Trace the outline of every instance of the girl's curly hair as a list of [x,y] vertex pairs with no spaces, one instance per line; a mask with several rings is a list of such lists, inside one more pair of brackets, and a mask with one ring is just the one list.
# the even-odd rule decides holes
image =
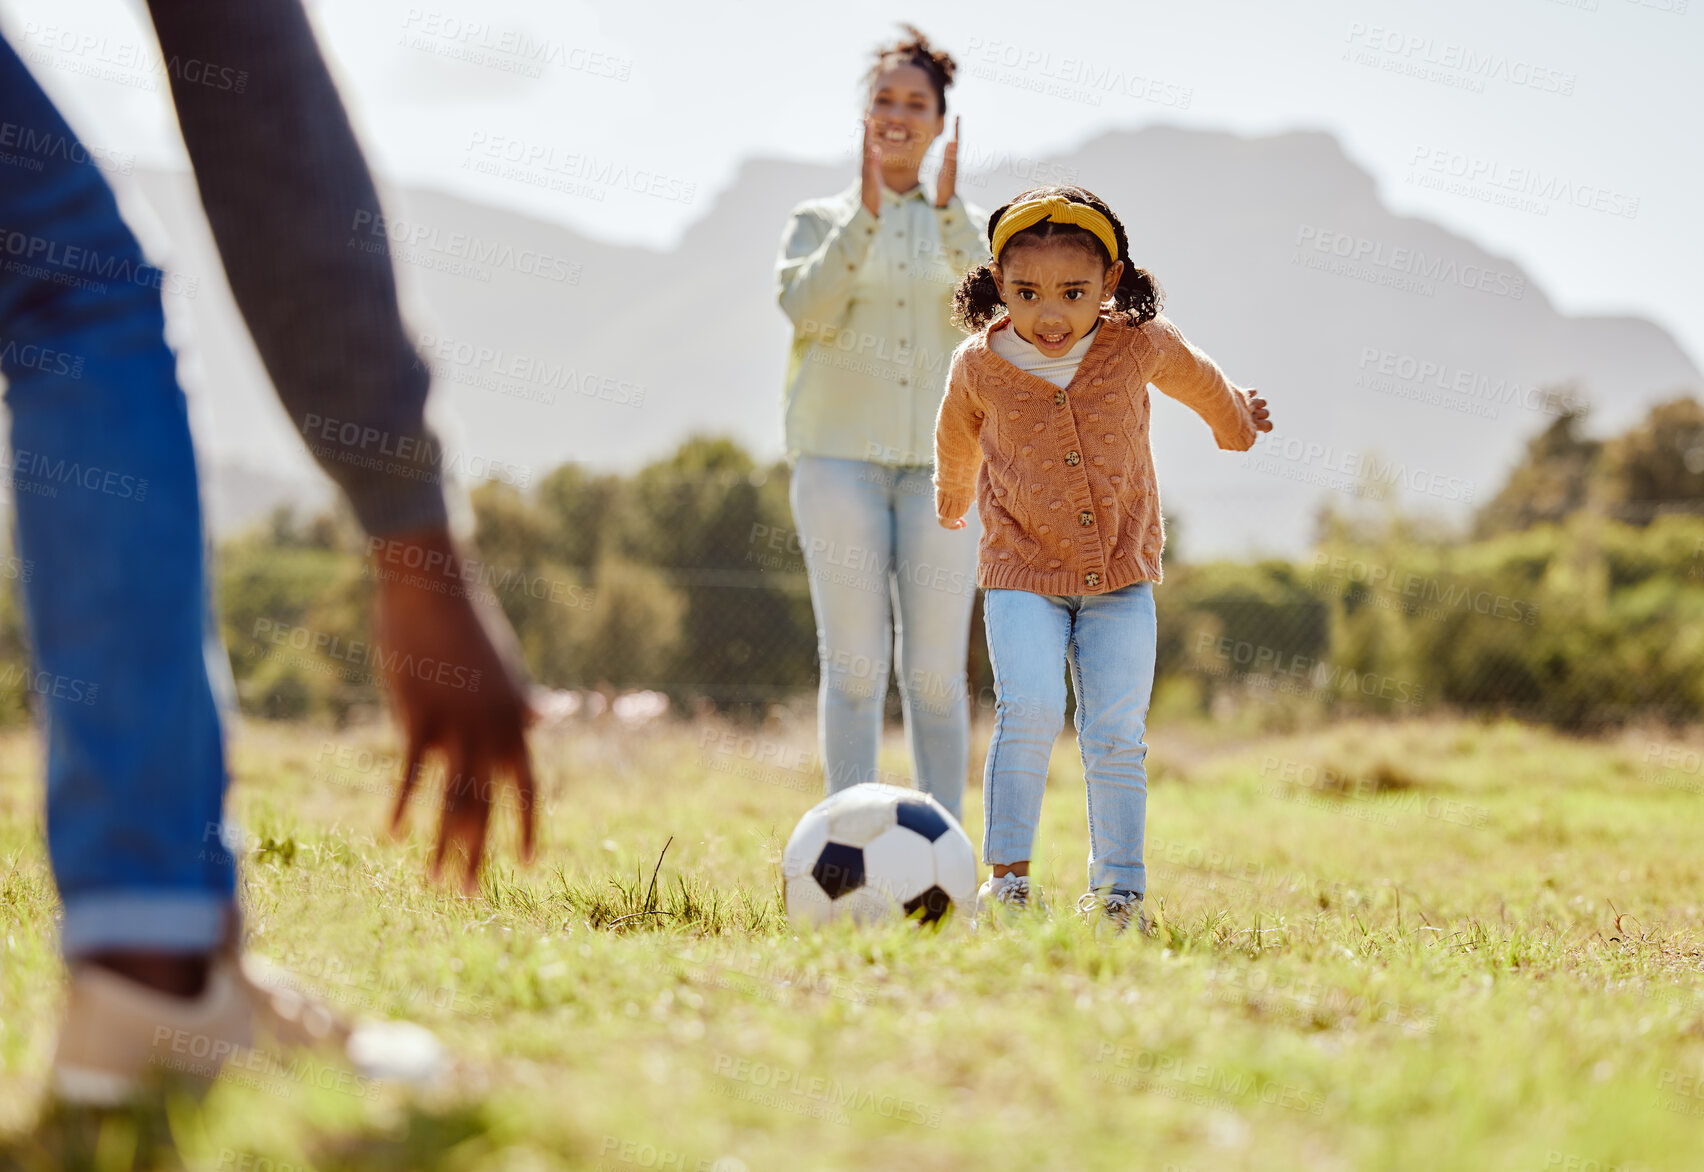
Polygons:
[[[1121,222],[1103,200],[1079,186],[1038,186],[1022,193],[990,214],[986,237],[991,240],[1002,216],[1015,204],[1032,199],[1060,196],[1072,202],[1087,204],[1105,215],[1113,227],[1119,255],[1111,258],[1101,240],[1086,228],[1045,220],[1014,234],[1005,244],[1001,256],[1008,255],[1015,246],[1053,240],[1088,249],[1109,268],[1116,259],[1124,261],[1124,269],[1112,296],[1113,317],[1138,326],[1158,316],[1165,296],[1157,280],[1146,270],[1136,267],[1130,257],[1127,233]],[[980,265],[966,273],[954,292],[954,321],[968,332],[978,331],[1006,310],[989,264]]]
[[946,89],[952,84],[957,65],[953,58],[944,51],[935,49],[924,34],[912,24],[901,24],[905,36],[896,41],[879,46],[875,51],[873,64],[865,75],[865,85],[868,89],[884,71],[897,65],[915,65],[925,72],[937,96],[939,113],[943,118],[947,111]]

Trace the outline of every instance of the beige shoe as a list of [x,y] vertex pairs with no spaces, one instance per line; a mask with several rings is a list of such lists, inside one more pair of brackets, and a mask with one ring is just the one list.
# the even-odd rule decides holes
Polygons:
[[177,1077],[205,1083],[215,1079],[230,1059],[240,1059],[246,1069],[265,1072],[284,1065],[254,1049],[256,1036],[286,1047],[321,1047],[338,1052],[364,1078],[426,1083],[441,1073],[446,1062],[442,1046],[429,1031],[406,1022],[349,1023],[302,990],[289,974],[258,957],[221,954],[213,960],[203,994],[191,999],[162,994],[93,964],[74,967],[68,1003],[53,1065],[53,1090],[63,1103],[112,1107],[132,1098],[144,1082]]

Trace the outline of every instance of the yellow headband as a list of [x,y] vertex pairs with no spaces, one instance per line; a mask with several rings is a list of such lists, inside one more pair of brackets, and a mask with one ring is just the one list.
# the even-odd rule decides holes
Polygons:
[[1115,261],[1119,259],[1116,234],[1109,219],[1090,205],[1070,201],[1061,196],[1049,196],[1014,204],[998,222],[992,240],[992,254],[997,259],[1006,243],[1012,235],[1045,220],[1082,227],[1090,231],[1103,243],[1109,256]]

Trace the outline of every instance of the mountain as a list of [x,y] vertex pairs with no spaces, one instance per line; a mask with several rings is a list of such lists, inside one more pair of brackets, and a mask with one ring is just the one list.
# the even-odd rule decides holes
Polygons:
[[[1127,223],[1135,256],[1167,289],[1167,314],[1235,380],[1265,393],[1279,428],[1248,455],[1217,452],[1205,427],[1182,407],[1156,394],[1154,436],[1163,494],[1193,557],[1305,549],[1319,504],[1386,499],[1458,518],[1496,490],[1526,440],[1566,403],[1540,389],[1569,383],[1592,404],[1595,428],[1623,427],[1657,399],[1704,385],[1698,369],[1669,334],[1643,318],[1565,316],[1514,262],[1425,220],[1394,215],[1380,200],[1374,181],[1324,132],[1261,137],[1159,127],[1102,135],[1067,155],[964,177],[964,194],[990,208],[1028,184],[1017,172],[1073,179],[1100,193]],[[564,227],[426,189],[387,190],[384,200],[408,310],[437,373],[438,394],[456,418],[445,439],[465,467],[526,483],[566,460],[622,469],[665,454],[692,432],[728,433],[765,458],[780,454],[780,392],[790,328],[775,303],[773,259],[789,211],[798,201],[844,188],[846,168],[754,159],[669,251],[607,244]],[[204,461],[299,483],[308,465],[270,393],[231,304],[187,174],[139,174],[138,182],[173,248],[168,265],[202,277],[196,298],[171,307],[188,331],[188,375],[203,424]],[[263,505],[248,499],[218,516],[252,515]]]

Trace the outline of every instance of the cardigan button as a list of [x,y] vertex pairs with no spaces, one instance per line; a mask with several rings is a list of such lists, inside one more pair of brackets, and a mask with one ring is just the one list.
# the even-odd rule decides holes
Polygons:
[[1054,401],[1056,405],[1063,406],[1067,400],[1063,390],[1058,390],[1054,396]]
[[1075,450],[1070,450],[1064,458],[1065,462],[1068,466],[1077,466],[1080,462],[1080,454]]
[[1091,588],[1096,587],[1100,584],[1100,575],[1095,572],[1090,572],[1085,575],[1084,579],[1085,585]]
[[1080,525],[1086,527],[1092,525],[1094,520],[1093,512],[1086,510],[1079,513],[1078,520]]

